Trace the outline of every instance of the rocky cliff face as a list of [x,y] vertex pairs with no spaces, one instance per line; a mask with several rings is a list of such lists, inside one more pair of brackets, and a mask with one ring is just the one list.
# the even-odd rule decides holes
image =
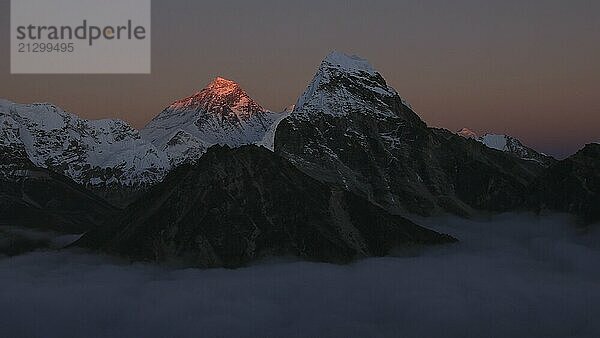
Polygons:
[[187,98],[177,101],[172,104],[151,121],[141,132],[144,138],[150,141],[157,147],[166,152],[173,166],[198,159],[210,146],[218,144],[234,147],[262,142],[274,122],[280,119],[281,114],[268,111],[263,108],[255,101],[235,82],[218,77],[203,90]]
[[236,149],[214,146],[197,163],[179,167],[162,182],[128,208],[122,217],[112,226],[102,227],[85,235],[77,245],[141,260],[165,262],[175,261],[203,267],[237,267],[266,256],[294,256],[310,260],[341,263],[360,257],[386,255],[395,247],[404,245],[444,243],[454,241],[451,237],[439,234],[421,227],[401,217],[390,215],[382,209],[349,192],[328,186],[307,176],[283,159],[264,148],[246,146]]
[[468,140],[448,131],[428,128],[412,109],[368,62],[357,57],[334,52],[323,61],[315,77],[299,100],[292,114],[278,125],[275,138],[275,151],[290,161],[304,172],[324,182],[331,183],[360,195],[394,213],[416,213],[424,215],[445,212],[468,215],[475,209],[502,211],[520,207],[528,184],[543,168],[538,164],[525,161],[491,149],[478,142]]
[[539,210],[548,210],[572,213],[581,217],[585,223],[593,223],[600,222],[600,144],[595,143],[587,145],[574,155],[553,165],[532,183],[529,193],[528,204]]
[[36,168],[30,160],[23,144],[18,141],[13,130],[6,128],[0,130],[5,135],[0,135],[0,180],[6,181],[11,180],[17,180],[18,171]]

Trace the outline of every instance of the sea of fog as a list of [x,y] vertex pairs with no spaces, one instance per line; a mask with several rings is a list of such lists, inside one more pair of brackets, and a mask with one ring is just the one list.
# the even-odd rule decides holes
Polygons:
[[368,259],[346,266],[300,262],[272,261],[237,270],[214,269],[210,270],[178,269],[141,264],[126,264],[110,258],[69,251],[40,251],[13,257],[0,257],[0,337],[282,337],[600,337],[600,233],[580,231],[566,216],[541,216],[509,214],[479,221],[450,218],[419,219],[420,223],[459,238],[461,243],[402,253],[395,257]]

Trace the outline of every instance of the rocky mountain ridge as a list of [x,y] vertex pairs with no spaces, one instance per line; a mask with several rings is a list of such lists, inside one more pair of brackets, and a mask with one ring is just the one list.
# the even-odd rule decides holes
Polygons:
[[289,160],[306,173],[324,182],[331,183],[358,194],[394,213],[406,214],[413,213],[425,215],[448,212],[463,215],[473,214],[476,210],[503,211],[519,207],[528,183],[543,170],[542,166],[512,157],[444,130],[429,128],[398,93],[388,86],[385,80],[367,61],[355,56],[334,52],[324,60],[291,114],[278,125],[275,140],[275,151]]
[[531,183],[527,201],[530,208],[534,208],[538,211],[556,211],[570,213],[581,217],[584,224],[600,222],[600,143],[591,143],[570,157],[552,165]]
[[[600,159],[598,144],[591,144],[564,161],[537,161],[522,143],[502,135],[481,138],[466,129],[458,133],[427,126],[414,111],[366,60],[334,51],[324,61],[296,105],[282,113],[267,112],[233,82],[218,77],[207,88],[168,107],[140,133],[117,120],[86,121],[49,104],[20,105],[0,100],[0,220],[36,227],[48,227],[58,231],[88,232],[76,245],[137,260],[211,267],[237,267],[265,257],[290,255],[308,260],[343,263],[362,257],[387,255],[397,247],[454,242],[453,238],[426,229],[408,220],[405,216],[453,214],[465,217],[486,213],[514,211],[569,212],[589,224],[598,222]],[[127,187],[144,185],[120,211],[86,189],[114,184],[114,193],[128,194]]]
[[53,105],[44,103],[28,104],[19,104],[0,99],[0,144],[6,159],[1,175],[6,175],[13,171],[8,167],[23,159],[31,161],[35,167],[46,168],[69,177],[78,183],[86,186],[121,207],[131,202],[140,192],[161,181],[170,170],[184,163],[198,160],[212,144],[226,144],[232,146],[247,144],[260,144],[272,149],[274,132],[277,125],[288,113],[273,113],[266,110],[253,100],[248,95],[237,83],[221,78],[217,78],[203,90],[188,98],[177,101],[155,118],[145,129],[138,131],[124,121],[111,119],[101,120],[86,120]]
[[161,180],[170,168],[166,155],[141,138],[140,133],[122,120],[84,120],[51,104],[18,104],[2,100],[0,104],[0,144],[25,153],[30,161],[37,167],[48,168],[71,178],[78,183],[95,188],[128,187],[155,183]]
[[395,248],[409,245],[440,244],[456,241],[451,237],[427,230],[400,216],[393,216],[353,194],[324,184],[305,175],[284,159],[262,147],[248,146],[233,149],[214,145],[197,163],[184,165],[176,169],[163,181],[124,211],[122,218],[86,234],[76,245],[140,260],[168,263],[173,262],[194,266],[235,268],[268,256],[291,256],[313,261],[346,263],[358,258],[387,255]]
[[537,151],[525,145],[518,139],[509,135],[499,134],[493,134],[487,133],[482,136],[478,136],[478,134],[467,128],[463,128],[456,134],[469,139],[473,139],[482,143],[490,148],[508,153],[522,159],[536,161],[546,166],[553,164],[556,160],[552,157]]

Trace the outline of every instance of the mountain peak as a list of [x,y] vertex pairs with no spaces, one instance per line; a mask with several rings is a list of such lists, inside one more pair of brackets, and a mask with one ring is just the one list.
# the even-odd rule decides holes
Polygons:
[[217,76],[213,81],[213,83],[223,83],[228,84],[239,85],[234,81],[230,80],[220,76]]
[[164,150],[173,166],[186,162],[192,162],[203,156],[209,146],[218,144],[233,147],[262,142],[266,135],[271,133],[271,126],[285,114],[271,112],[265,109],[255,101],[234,81],[221,77],[216,77],[205,88],[191,96],[175,102],[160,113],[141,131],[141,135],[157,147]]
[[313,113],[343,116],[355,112],[371,113],[380,117],[401,117],[412,123],[421,123],[420,119],[412,110],[409,104],[403,99],[398,94],[393,88],[388,85],[382,75],[372,67],[368,61],[357,56],[334,51],[323,60],[317,72],[303,94],[298,100],[294,109],[295,113],[309,114]]
[[342,52],[333,51],[323,60],[322,67],[333,68],[344,71],[349,72],[364,72],[375,75],[376,71],[371,64],[367,60],[355,55],[349,55]]
[[467,139],[472,139],[481,143],[487,147],[493,149],[509,153],[523,159],[536,161],[544,165],[552,164],[554,160],[553,158],[526,146],[518,139],[509,135],[501,134],[493,134],[487,133],[482,136],[478,136],[475,132],[467,128],[463,128],[455,133]]
[[217,77],[203,90],[209,90],[214,93],[220,95],[226,95],[236,90],[241,90],[239,84],[231,80],[226,79],[222,77]]
[[88,120],[68,112],[57,106],[49,103],[18,104],[2,100],[0,104],[0,145],[10,145],[26,153],[28,160],[37,167],[50,169],[55,172],[69,177],[78,183],[101,189],[113,186],[135,186],[155,183],[160,180],[169,168],[168,159],[151,144],[141,139],[139,132],[124,121],[114,119]]
[[237,82],[220,77],[216,77],[212,82],[199,92],[189,97],[174,102],[169,108],[173,110],[189,110],[204,111],[208,113],[225,114],[232,112],[239,117],[248,117],[255,114],[266,111],[245,92]]

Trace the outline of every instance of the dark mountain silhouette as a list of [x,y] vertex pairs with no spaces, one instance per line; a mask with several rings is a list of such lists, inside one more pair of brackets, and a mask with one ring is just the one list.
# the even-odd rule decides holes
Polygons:
[[236,149],[214,146],[195,164],[184,165],[175,170],[163,181],[125,210],[121,218],[86,234],[76,245],[141,260],[164,262],[174,261],[204,267],[237,267],[266,256],[290,255],[309,260],[342,263],[362,257],[387,255],[394,247],[419,244],[434,244],[452,242],[453,238],[425,229],[399,216],[393,216],[362,198],[346,191],[331,187],[309,177],[282,158],[262,147],[246,146]]
[[26,158],[26,154],[19,155],[19,151],[0,146],[1,159],[0,164],[0,224],[26,227],[57,231],[63,233],[82,233],[102,223],[116,213],[117,209],[73,181],[66,177],[43,168],[38,168]]
[[530,207],[540,210],[550,210],[571,213],[581,217],[584,222],[589,223],[600,222],[600,144],[595,143],[587,145],[574,155],[553,165],[541,175],[532,183],[529,193],[528,203]]

